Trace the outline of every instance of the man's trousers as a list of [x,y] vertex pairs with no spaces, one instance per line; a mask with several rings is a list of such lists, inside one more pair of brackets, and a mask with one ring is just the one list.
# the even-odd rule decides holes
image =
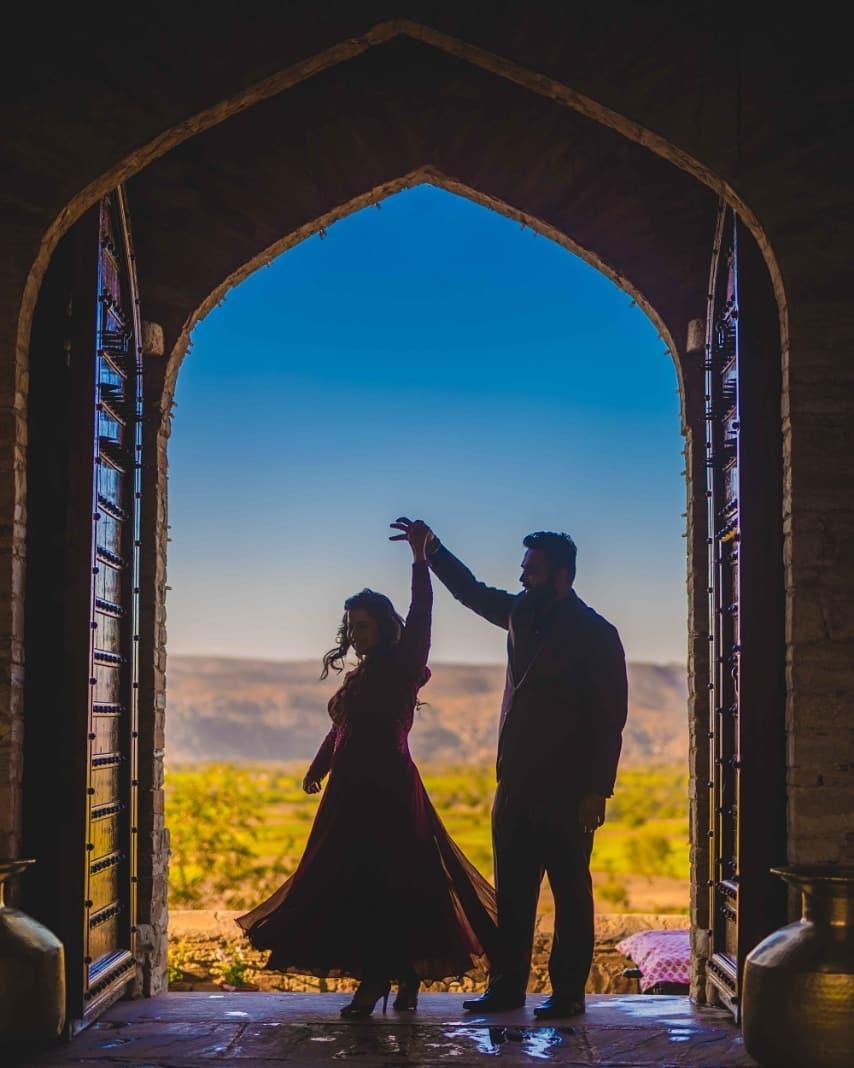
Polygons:
[[499,953],[491,968],[490,988],[512,997],[526,991],[530,969],[537,905],[543,875],[547,874],[555,902],[555,928],[548,969],[553,993],[562,1000],[582,998],[594,949],[594,918],[592,884],[589,865],[594,834],[585,833],[578,823],[578,800],[547,803],[540,799],[514,793],[499,782],[492,813],[493,842],[499,930]]

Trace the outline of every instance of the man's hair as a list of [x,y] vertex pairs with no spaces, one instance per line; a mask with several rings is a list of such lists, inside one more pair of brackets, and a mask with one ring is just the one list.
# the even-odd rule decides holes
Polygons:
[[543,552],[553,567],[558,568],[566,568],[569,573],[570,582],[574,582],[576,573],[577,546],[571,537],[565,533],[539,531],[530,534],[524,538],[523,544],[526,548],[539,550]]

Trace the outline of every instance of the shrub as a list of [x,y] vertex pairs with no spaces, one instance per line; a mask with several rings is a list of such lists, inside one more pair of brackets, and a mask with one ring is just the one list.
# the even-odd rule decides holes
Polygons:
[[182,939],[174,942],[170,942],[168,947],[167,968],[167,982],[172,984],[183,980],[192,962],[192,954],[189,945]]
[[279,842],[280,853],[271,863],[260,860],[254,847],[266,823],[266,814],[257,789],[257,773],[231,765],[213,764],[168,772],[166,783],[166,816],[171,836],[170,894],[172,902],[187,907],[222,905],[233,908],[247,907],[272,890],[287,872],[284,858],[293,848],[292,836]]
[[626,885],[614,875],[612,862],[607,862],[606,867],[607,877],[605,882],[596,888],[597,895],[614,905],[627,910],[629,906],[629,895]]
[[625,847],[627,862],[631,869],[637,873],[649,876],[674,876],[674,853],[669,839],[663,835],[650,832],[630,836]]
[[227,985],[237,987],[248,983],[252,973],[252,967],[246,959],[244,950],[237,944],[226,949],[218,947],[217,956],[210,968],[211,976],[216,980]]

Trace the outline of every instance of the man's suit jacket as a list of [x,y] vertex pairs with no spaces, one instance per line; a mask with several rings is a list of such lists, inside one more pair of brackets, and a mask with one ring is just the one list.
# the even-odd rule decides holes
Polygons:
[[551,803],[580,797],[591,791],[609,797],[613,791],[627,711],[627,681],[624,651],[616,628],[583,602],[574,592],[555,606],[523,672],[517,665],[517,644],[523,632],[528,639],[536,623],[534,600],[524,592],[517,595],[482,584],[443,544],[429,558],[431,568],[456,599],[492,623],[508,630],[508,665],[499,731],[497,777],[507,791]]

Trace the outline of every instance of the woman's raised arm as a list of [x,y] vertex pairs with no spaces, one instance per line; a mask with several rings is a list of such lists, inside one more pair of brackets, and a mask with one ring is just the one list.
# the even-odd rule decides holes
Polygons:
[[426,561],[415,559],[412,565],[412,592],[410,606],[399,645],[401,659],[412,673],[420,676],[427,663],[431,640],[431,626],[433,595],[429,568]]
[[428,526],[421,521],[407,522],[405,534],[392,540],[399,540],[403,536],[409,543],[413,553],[411,602],[399,645],[401,659],[412,673],[420,677],[426,665],[430,648],[433,593],[426,553],[427,545],[433,536]]

